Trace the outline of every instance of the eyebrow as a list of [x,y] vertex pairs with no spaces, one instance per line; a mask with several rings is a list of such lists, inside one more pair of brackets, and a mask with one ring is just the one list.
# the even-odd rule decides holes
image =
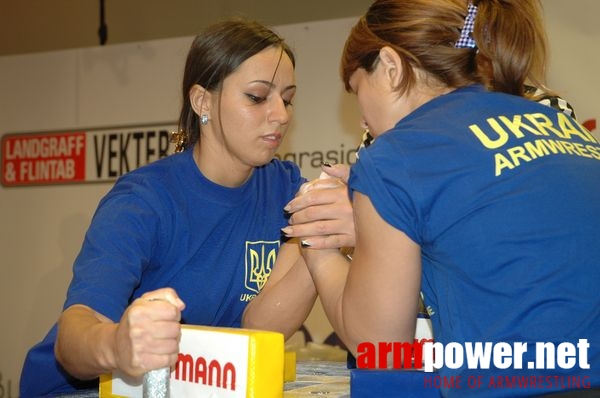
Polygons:
[[[275,88],[276,86],[273,82],[264,80],[255,80],[250,82],[251,83],[259,83],[263,84],[267,86],[271,89]],[[291,86],[286,86],[283,90],[284,92],[292,89],[296,89],[298,87],[295,85],[289,85]]]

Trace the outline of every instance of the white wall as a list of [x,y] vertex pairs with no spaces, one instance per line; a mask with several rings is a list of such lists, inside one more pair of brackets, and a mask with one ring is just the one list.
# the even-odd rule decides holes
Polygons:
[[[123,126],[175,124],[178,115],[180,79],[185,55],[192,38],[185,37],[122,45],[17,56],[0,57],[0,134],[106,128]],[[27,349],[42,338],[60,311],[71,272],[70,268],[97,202],[110,187],[109,183],[0,188],[0,348],[0,397],[16,397],[21,364]],[[280,153],[308,153],[301,158],[303,171],[308,178],[316,177],[318,171],[310,162],[320,160],[318,152],[335,151],[338,155],[355,147],[361,134],[354,99],[344,92],[338,76],[338,61],[344,39],[354,18],[275,27],[296,50],[298,93],[295,102],[295,123]],[[596,97],[600,87],[598,73],[600,65],[599,45],[600,26],[592,20],[600,13],[600,3],[594,0],[544,0],[551,46],[550,86],[563,94],[575,106],[580,122],[600,117],[600,104]],[[320,311],[315,311],[307,322],[316,341],[324,339],[330,330]]]
[[[596,0],[542,0],[545,11],[546,24],[550,46],[550,67],[548,75],[549,86],[556,90],[574,105],[578,121],[583,122],[593,119],[598,119],[600,115],[600,102],[597,97],[600,89],[600,74],[598,73],[600,64],[600,25],[597,20],[600,13],[600,3]],[[600,138],[600,132],[598,128],[592,132],[596,138]]]

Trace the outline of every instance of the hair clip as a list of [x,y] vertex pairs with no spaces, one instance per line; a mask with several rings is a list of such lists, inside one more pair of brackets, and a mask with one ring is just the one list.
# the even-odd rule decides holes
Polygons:
[[187,135],[185,131],[181,130],[178,131],[174,131],[170,133],[170,142],[174,144],[175,144],[174,152],[176,153],[181,152],[185,149],[187,142]]

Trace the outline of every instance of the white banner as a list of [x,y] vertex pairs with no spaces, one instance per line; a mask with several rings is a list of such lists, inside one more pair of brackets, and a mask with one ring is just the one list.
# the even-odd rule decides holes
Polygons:
[[45,184],[82,183],[91,182],[112,182],[121,175],[173,152],[173,147],[170,143],[170,132],[176,130],[176,125],[165,125],[163,126],[146,126],[123,128],[20,134],[9,134],[2,137],[1,153],[2,159],[1,182],[5,187]]

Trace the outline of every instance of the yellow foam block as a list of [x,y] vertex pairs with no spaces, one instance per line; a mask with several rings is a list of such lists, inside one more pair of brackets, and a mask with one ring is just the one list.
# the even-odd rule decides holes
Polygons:
[[[224,328],[184,325],[182,329],[179,359],[171,372],[170,385],[170,394],[171,398],[201,396],[236,398],[276,398],[283,397],[284,370],[284,337],[281,333],[235,328]],[[142,378],[131,380],[116,372],[109,375],[103,375],[100,379],[99,398],[143,397]],[[292,374],[295,380],[295,355]],[[291,375],[285,374],[286,378]]]
[[286,351],[284,355],[284,382],[291,382],[296,380],[296,352],[292,351]]

